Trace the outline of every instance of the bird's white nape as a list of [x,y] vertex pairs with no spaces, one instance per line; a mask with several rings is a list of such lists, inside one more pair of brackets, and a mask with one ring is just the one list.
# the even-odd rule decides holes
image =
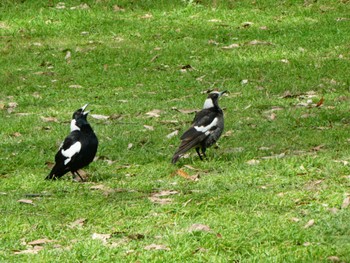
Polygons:
[[80,128],[76,125],[76,120],[74,119],[72,119],[70,126],[71,133],[73,131],[79,130],[80,132]]
[[214,106],[213,102],[211,98],[207,98],[204,103],[203,109],[207,109],[215,107]]

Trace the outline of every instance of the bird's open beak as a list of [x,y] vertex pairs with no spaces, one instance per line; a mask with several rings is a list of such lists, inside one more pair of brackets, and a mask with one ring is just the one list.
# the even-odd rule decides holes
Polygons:
[[219,93],[219,97],[221,97],[225,92],[226,94],[227,90],[225,90]]
[[89,104],[85,104],[81,109],[82,109],[83,115],[87,115],[90,111],[85,112],[85,110]]

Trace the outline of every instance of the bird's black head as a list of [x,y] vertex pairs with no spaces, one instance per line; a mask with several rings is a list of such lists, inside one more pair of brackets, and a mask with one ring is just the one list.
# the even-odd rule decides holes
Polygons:
[[85,111],[86,107],[89,105],[87,104],[84,105],[84,106],[74,112],[72,117],[71,126],[71,131],[78,130],[85,124],[87,124],[87,116],[89,112],[90,111]]
[[214,107],[218,107],[218,100],[223,94],[227,92],[226,90],[221,92],[215,91],[211,91],[213,92],[209,93],[207,99],[205,101],[203,108],[206,109],[212,108]]
[[86,121],[87,116],[89,112],[90,111],[86,111],[85,113],[85,109],[87,108],[88,104],[85,104],[85,105],[77,110],[73,113],[72,119],[75,119],[76,120],[80,118],[84,118]]

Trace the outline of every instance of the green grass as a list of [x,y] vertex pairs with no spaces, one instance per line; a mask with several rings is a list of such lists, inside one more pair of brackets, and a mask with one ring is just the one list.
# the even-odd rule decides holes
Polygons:
[[[89,9],[79,9],[80,1],[65,1],[65,8],[57,9],[58,1],[5,1],[0,3],[0,201],[0,262],[89,262],[275,262],[329,262],[332,256],[344,263],[350,261],[350,208],[341,208],[343,201],[349,194],[349,137],[350,63],[349,4],[345,1],[173,1],[85,1]],[[88,102],[93,113],[114,117],[107,120],[88,118],[99,138],[98,159],[84,170],[90,176],[87,183],[74,183],[69,175],[56,182],[44,181],[60,141],[68,134],[71,113]],[[201,162],[194,152],[174,166],[169,163],[178,143],[180,135],[167,139],[166,135],[176,130],[183,132],[194,116],[171,109],[200,109],[206,96],[200,92],[211,88],[227,89],[230,93],[221,99],[220,105],[224,108],[227,134],[220,139],[219,146],[208,149],[208,160]],[[37,254],[14,254],[35,247],[28,242],[45,238],[55,241],[43,245]],[[172,189],[176,194],[163,197],[171,200],[170,204],[157,204],[150,200],[153,194]],[[178,169],[200,177],[196,182],[175,174]],[[189,231],[192,224],[204,224],[212,231]],[[106,243],[91,238],[94,233],[111,235]],[[169,250],[146,250],[150,244],[165,245]],[[155,109],[161,110],[160,117],[150,118],[145,114]],[[315,105],[323,96],[325,102],[319,107],[305,105],[309,99]],[[86,219],[80,227],[70,225],[78,219]],[[34,205],[19,203],[19,199],[31,199]],[[45,122],[41,117],[54,117],[58,122]],[[193,68],[182,73],[181,68],[189,64]],[[238,48],[222,49],[234,43],[239,44]],[[252,40],[262,41],[261,45],[249,45]],[[145,130],[144,125],[154,126],[154,131]],[[315,222],[310,228],[303,227],[311,220]],[[250,160],[260,161],[254,165],[249,164]],[[103,189],[90,189],[103,184]],[[117,5],[125,10],[115,11]],[[72,56],[65,60],[68,50]]]

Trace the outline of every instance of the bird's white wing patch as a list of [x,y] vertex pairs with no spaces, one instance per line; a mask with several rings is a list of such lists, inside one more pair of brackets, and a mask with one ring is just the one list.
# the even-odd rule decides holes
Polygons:
[[214,118],[212,122],[209,125],[205,126],[194,126],[195,129],[199,132],[205,133],[207,135],[211,134],[210,133],[210,129],[215,126],[217,125],[218,119],[219,118]]
[[81,148],[81,144],[80,142],[76,142],[73,144],[67,149],[66,150],[62,149],[61,152],[63,156],[67,157],[67,158],[64,162],[65,166],[66,165],[70,162],[72,157],[76,154],[80,152]]
[[76,120],[74,119],[72,119],[70,126],[71,132],[77,130],[81,131],[80,130],[80,129],[76,124]]

